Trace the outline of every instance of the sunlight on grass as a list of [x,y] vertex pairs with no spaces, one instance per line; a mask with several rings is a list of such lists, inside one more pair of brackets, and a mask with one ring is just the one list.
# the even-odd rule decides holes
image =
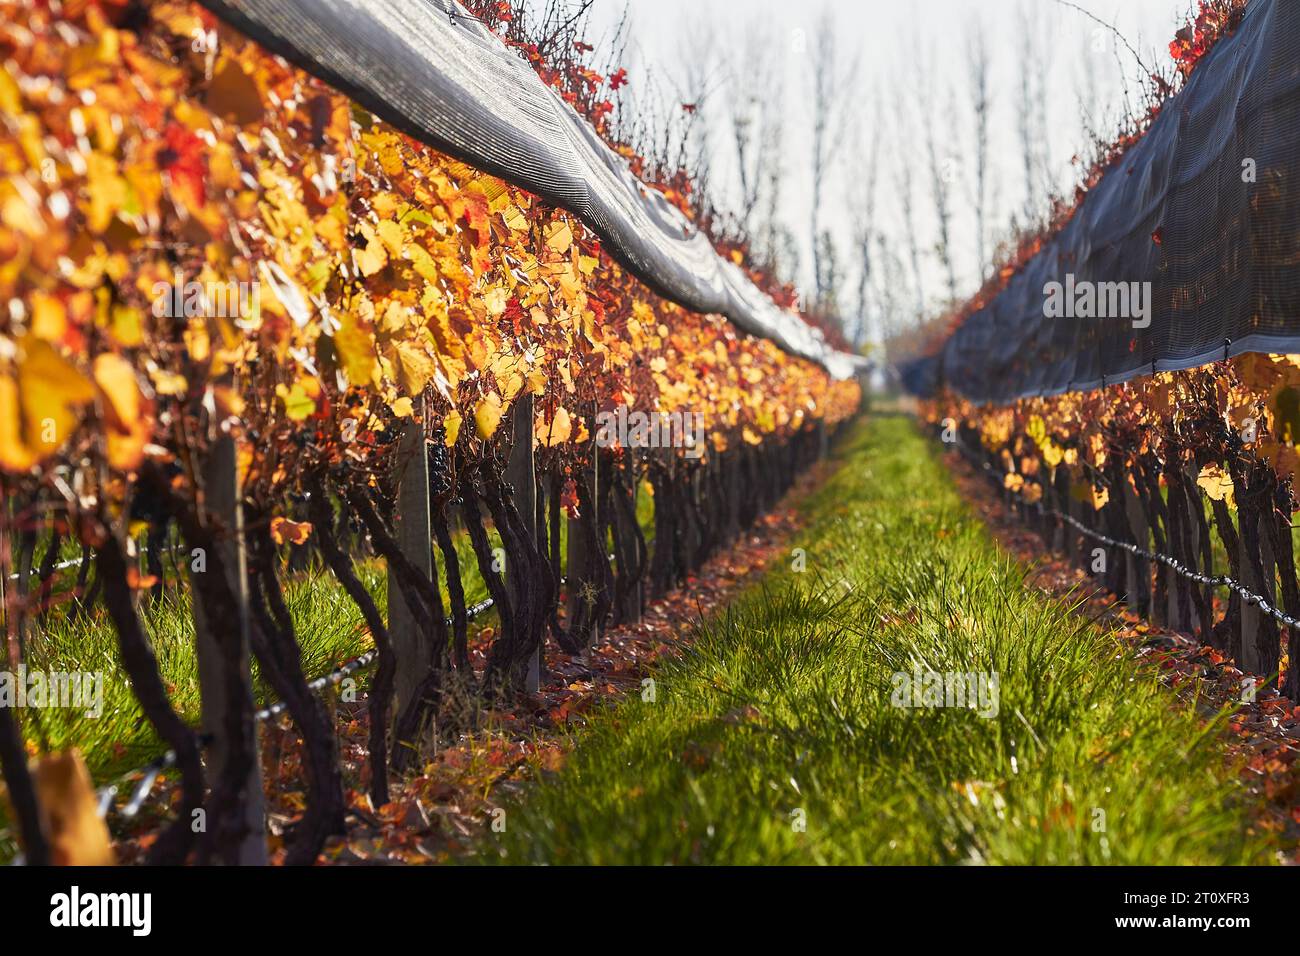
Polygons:
[[[483,859],[513,862],[586,863],[1025,863],[1232,863],[1268,861],[1267,839],[1249,831],[1242,791],[1214,736],[1109,634],[1024,586],[1022,570],[997,551],[909,420],[877,417],[859,429],[841,452],[844,467],[805,507],[809,526],[796,545],[808,550],[805,574],[783,565],[723,614],[700,628],[688,657],[657,672],[654,703],[635,697],[596,716],[566,768],[529,789],[520,805],[507,808],[508,830],[484,836]],[[893,674],[913,670],[997,675],[997,715],[984,719],[970,709],[893,706]]]

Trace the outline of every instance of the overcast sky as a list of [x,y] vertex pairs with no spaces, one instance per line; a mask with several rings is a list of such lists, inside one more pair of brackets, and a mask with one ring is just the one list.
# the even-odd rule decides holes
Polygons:
[[[1109,135],[1125,111],[1125,85],[1134,100],[1143,71],[1125,45],[1086,15],[1052,0],[595,0],[590,23],[598,47],[626,11],[631,26],[626,60],[632,92],[662,101],[703,85],[710,93],[698,108],[712,158],[713,176],[734,203],[737,183],[728,106],[736,61],[758,49],[776,81],[764,96],[779,96],[785,122],[780,216],[798,239],[801,289],[811,290],[811,80],[817,23],[824,9],[834,18],[838,60],[858,64],[854,85],[842,93],[844,141],[823,208],[823,226],[835,234],[846,289],[856,289],[855,261],[849,252],[855,224],[854,190],[860,190],[873,136],[878,140],[877,200],[871,226],[900,257],[901,272],[890,285],[916,310],[915,282],[903,239],[903,193],[911,188],[925,310],[939,312],[947,295],[947,278],[935,247],[939,235],[923,116],[931,116],[938,160],[951,186],[951,248],[960,300],[976,290],[980,275],[972,201],[974,120],[968,50],[971,33],[983,29],[990,54],[990,169],[989,232],[996,238],[1033,195],[1045,199],[1048,184],[1067,193],[1078,179],[1072,158],[1085,151],[1087,122]],[[1115,26],[1148,66],[1168,63],[1168,42],[1189,16],[1190,0],[1078,0],[1076,4]],[[1043,89],[1037,183],[1026,189],[1021,132],[1026,77],[1031,90],[1040,82]],[[841,311],[853,311],[855,295],[841,294]],[[879,283],[885,270],[878,257],[873,266]],[[1025,67],[1026,37],[1034,54]]]

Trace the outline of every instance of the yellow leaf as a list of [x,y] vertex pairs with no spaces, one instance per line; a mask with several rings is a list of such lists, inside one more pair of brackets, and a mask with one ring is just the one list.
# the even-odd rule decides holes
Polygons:
[[1197,478],[1197,484],[1214,502],[1229,499],[1233,492],[1234,486],[1231,478],[1218,463],[1211,463],[1202,468]]
[[372,331],[361,315],[351,309],[340,315],[340,327],[334,334],[334,344],[344,371],[351,383],[365,387],[371,383],[376,368],[375,343]]
[[359,249],[353,248],[353,256],[355,264],[362,275],[368,277],[380,271],[388,263],[388,255],[384,243],[373,226],[366,222],[361,222],[358,227],[358,231],[367,241],[366,247]]
[[522,389],[525,381],[524,376],[517,371],[513,371],[502,377],[498,376],[498,384],[503,398],[507,401],[511,401],[516,398]]
[[18,399],[18,388],[15,380],[7,375],[0,375],[0,468],[12,472],[25,472],[35,464],[36,458],[25,446],[22,439],[21,408]]
[[1025,431],[1029,438],[1036,444],[1042,444],[1046,436],[1046,428],[1043,420],[1038,414],[1030,415],[1026,423]]
[[239,62],[231,58],[225,58],[215,70],[205,96],[205,103],[209,109],[231,122],[241,125],[246,125],[259,121],[264,116],[266,108],[261,90],[254,75],[246,70]]
[[512,231],[524,231],[528,226],[528,220],[515,204],[509,204],[502,212],[502,216],[508,228]]
[[572,422],[570,413],[561,405],[556,410],[551,420],[547,421],[542,413],[538,414],[535,420],[534,427],[536,442],[544,447],[555,447],[568,441],[572,434]]
[[505,311],[508,301],[508,296],[506,290],[498,286],[491,289],[483,295],[483,302],[489,314],[495,317],[501,316]]
[[62,339],[67,327],[67,319],[65,307],[59,299],[36,291],[32,296],[32,317],[30,327],[31,333],[41,339],[57,343]]
[[149,372],[156,392],[161,395],[176,397],[184,395],[188,387],[188,383],[184,376],[164,369],[154,369]]
[[312,530],[312,525],[308,522],[295,522],[283,517],[278,516],[271,519],[270,532],[274,542],[282,545],[286,543],[301,545],[307,541]]
[[0,68],[0,108],[7,114],[16,116],[22,112],[21,94],[18,86],[7,70]]
[[93,376],[105,400],[106,417],[111,427],[122,428],[139,416],[142,397],[131,364],[123,357],[114,353],[103,353],[96,357],[93,364]]
[[300,380],[290,388],[282,384],[276,386],[276,394],[283,402],[286,416],[292,421],[303,421],[316,411],[316,403],[305,387],[304,382]]
[[403,235],[401,226],[394,220],[385,220],[380,222],[376,228],[376,233],[387,251],[389,259],[397,259],[401,257],[403,242]]
[[112,158],[97,152],[92,152],[86,156],[87,172],[87,226],[93,234],[103,233],[111,223],[116,212],[124,207],[127,201],[127,184],[117,173],[119,164]]
[[28,447],[37,451],[38,458],[55,452],[70,435],[76,423],[80,408],[95,399],[95,390],[90,381],[48,343],[27,335],[20,343],[21,357],[18,368],[18,387],[22,408],[22,420]]
[[485,439],[490,438],[498,428],[506,409],[501,397],[493,390],[477,403],[475,409],[475,417],[476,431],[479,437]]
[[144,448],[150,437],[152,418],[145,406],[145,399],[139,387],[134,369],[126,359],[114,353],[104,353],[96,357],[91,374],[102,395],[106,422],[107,454],[110,465],[125,472],[137,468],[143,460]]
[[444,444],[447,448],[454,446],[458,438],[463,419],[459,411],[452,409],[444,418],[444,429],[445,433]]
[[393,346],[398,360],[398,377],[403,389],[410,395],[418,395],[435,375],[436,367],[434,359],[416,342],[400,341]]
[[558,254],[564,254],[572,244],[573,236],[571,228],[567,222],[562,221],[552,224],[546,231],[546,245],[552,251]]

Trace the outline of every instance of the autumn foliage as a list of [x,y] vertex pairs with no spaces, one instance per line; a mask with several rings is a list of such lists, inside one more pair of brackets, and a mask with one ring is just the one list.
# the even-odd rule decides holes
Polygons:
[[[186,3],[70,5],[61,16],[39,5],[5,3],[0,31],[0,102],[7,120],[0,132],[1,297],[9,306],[0,326],[0,464],[13,475],[72,465],[89,500],[121,498],[120,480],[150,458],[184,466],[195,413],[203,416],[207,433],[230,432],[239,437],[244,473],[252,485],[280,486],[312,461],[372,469],[392,441],[397,420],[423,416],[447,446],[490,442],[519,395],[536,395],[545,443],[563,447],[586,439],[591,412],[619,404],[646,410],[704,412],[713,450],[796,432],[812,418],[843,419],[857,404],[856,385],[832,382],[823,370],[736,330],[720,317],[693,314],[654,296],[616,264],[574,217],[413,141]],[[247,311],[213,308],[213,291],[234,285],[257,290]]]
[[[1006,492],[1032,515],[1038,508],[1076,513],[1116,540],[1151,546],[1208,575],[1226,573],[1237,582],[1247,581],[1294,617],[1300,609],[1292,542],[1292,519],[1299,507],[1295,483],[1300,466],[1300,356],[1251,354],[1191,370],[1153,375],[1103,389],[1024,399],[1004,406],[979,406],[947,393],[923,404],[926,419],[977,450],[999,476]],[[1293,700],[1300,695],[1300,670],[1294,665],[1300,648],[1294,631],[1279,647],[1277,627],[1266,619],[1258,634],[1242,633],[1240,596],[1231,592],[1222,607],[1211,591],[1182,583],[1182,629],[1200,627],[1205,642],[1271,676],[1289,662],[1279,684]],[[1135,598],[1139,585],[1121,576],[1114,586]],[[1157,574],[1159,595],[1172,586]],[[1142,521],[1135,521],[1134,503],[1141,503]],[[1152,544],[1142,544],[1150,527]]]
[[[60,546],[71,539],[83,547],[78,584],[60,591],[72,614],[105,612],[118,638],[122,666],[145,717],[168,747],[181,782],[176,818],[148,852],[157,863],[239,859],[244,800],[240,764],[257,758],[245,656],[250,652],[303,739],[308,798],[286,861],[310,863],[345,822],[337,740],[324,701],[308,684],[281,580],[286,552],[312,553],[362,613],[378,664],[368,690],[370,801],[387,804],[389,770],[405,771],[439,708],[469,697],[486,706],[518,692],[548,633],[566,653],[581,653],[601,626],[675,586],[775,500],[818,449],[816,430],[845,420],[859,405],[859,386],[738,330],[722,316],[695,314],[654,295],[610,256],[574,216],[413,140],[186,2],[0,3],[0,483],[7,499],[0,568],[25,567],[7,608],[9,661],[22,661],[24,623],[45,611]],[[198,736],[175,710],[140,615],[140,590],[163,587],[161,556],[169,529],[207,564],[187,577],[222,664],[229,719],[220,724],[227,759],[208,789]],[[597,414],[616,409],[686,415],[703,426],[703,448],[665,447],[637,456],[618,446],[596,449]],[[395,699],[398,663],[388,626],[353,565],[358,549],[383,558],[390,576],[391,608],[402,601],[429,660],[403,665],[415,687]],[[397,542],[402,476],[419,455],[430,465],[423,497],[439,562],[426,573]],[[480,675],[468,650],[466,602],[452,529],[467,539],[500,623]],[[618,569],[595,557],[570,572],[585,596],[560,620],[560,513],[594,557],[613,539]],[[505,475],[527,398],[537,456],[528,499]],[[21,784],[26,763],[14,720],[0,712],[0,763]],[[31,789],[12,785],[31,861],[43,858]],[[636,519],[636,493],[648,480],[657,502],[654,561]],[[25,585],[39,537],[46,545],[34,593]],[[513,571],[503,576],[487,532],[489,520]],[[202,805],[214,823],[198,837],[187,820]],[[625,77],[578,77],[588,91],[622,84]],[[600,102],[570,100],[601,127]],[[224,542],[244,542],[228,568]],[[560,67],[536,50],[538,70]],[[721,250],[743,263],[741,247]]]

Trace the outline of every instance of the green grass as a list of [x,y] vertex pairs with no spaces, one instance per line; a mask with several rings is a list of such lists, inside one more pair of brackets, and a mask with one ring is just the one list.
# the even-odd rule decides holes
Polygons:
[[[96,782],[103,782],[148,762],[165,748],[143,715],[120,664],[115,632],[103,609],[98,607],[87,616],[70,621],[62,611],[51,614],[43,626],[33,627],[27,654],[27,668],[49,671],[98,671],[104,674],[104,713],[98,718],[87,717],[81,710],[33,708],[22,713],[25,735],[47,749],[81,748]],[[288,575],[284,592],[301,648],[304,673],[310,679],[322,675],[373,646],[358,609],[328,572],[315,570]],[[167,588],[160,600],[142,599],[141,613],[174,707],[191,724],[199,723],[200,701],[189,589]],[[466,534],[455,537],[468,605],[486,598],[487,588],[478,573]],[[358,561],[358,573],[383,614],[386,609],[385,571],[379,560]],[[262,704],[276,697],[260,677],[253,661],[255,698]],[[444,586],[444,605],[450,606]]]
[[[701,625],[686,658],[657,671],[654,703],[636,697],[596,715],[564,769],[532,786],[507,812],[505,833],[484,835],[480,859],[507,862],[661,864],[703,863],[1046,864],[1099,863],[1171,864],[1268,862],[1268,840],[1249,831],[1244,792],[1221,753],[1220,720],[1205,725],[1134,662],[1129,649],[1104,629],[1024,586],[1024,571],[996,550],[983,527],[958,497],[941,462],[908,420],[873,417],[841,449],[841,470],[805,505],[807,570],[797,574],[787,561],[722,615]],[[894,707],[892,674],[914,670],[997,673],[999,684],[997,715],[987,719],[968,709]]]
[[[97,671],[103,674],[104,713],[95,719],[78,710],[33,708],[21,712],[26,736],[52,751],[74,746],[80,748],[97,783],[142,765],[165,749],[140,709],[120,663],[116,634],[102,608],[74,622],[62,614],[54,615],[29,640],[27,668],[48,671]],[[307,573],[295,576],[285,587],[285,598],[295,622],[305,672],[309,678],[327,673],[340,663],[367,650],[371,645],[359,611],[333,579],[321,573]],[[199,723],[200,701],[189,590],[168,589],[159,600],[148,599],[142,606],[142,616],[174,707],[191,724]],[[383,609],[385,592],[382,567],[373,561],[358,566],[363,581]],[[255,695],[260,703],[275,697],[260,678],[254,661]]]
[[[24,734],[46,751],[80,747],[95,781],[101,784],[148,762],[166,749],[140,709],[120,664],[116,634],[102,606],[73,622],[67,618],[65,605],[53,611],[43,625],[32,624],[26,658],[28,670],[99,672],[103,674],[104,708],[98,719],[72,709],[27,709],[20,713]],[[359,610],[329,573],[318,570],[287,576],[285,594],[301,647],[304,673],[311,680],[372,647]],[[142,598],[141,613],[172,702],[184,719],[197,726],[201,713],[189,589],[169,587],[160,599]],[[477,604],[489,596],[464,530],[453,534],[467,605]],[[358,573],[382,612],[386,612],[387,592],[382,561],[358,561]],[[638,497],[638,515],[644,529],[653,529],[653,501],[645,491]],[[262,704],[276,697],[259,677],[254,660],[255,697]],[[77,572],[72,568],[56,579],[58,591],[68,590]],[[81,548],[65,541],[60,557],[79,557]],[[491,611],[471,624],[471,628],[496,622]],[[561,520],[561,555],[567,538],[567,523]],[[491,546],[501,544],[495,530],[487,528]],[[451,607],[444,582],[443,607]],[[370,679],[368,672],[359,678],[364,685]],[[0,806],[0,828],[5,824]]]

